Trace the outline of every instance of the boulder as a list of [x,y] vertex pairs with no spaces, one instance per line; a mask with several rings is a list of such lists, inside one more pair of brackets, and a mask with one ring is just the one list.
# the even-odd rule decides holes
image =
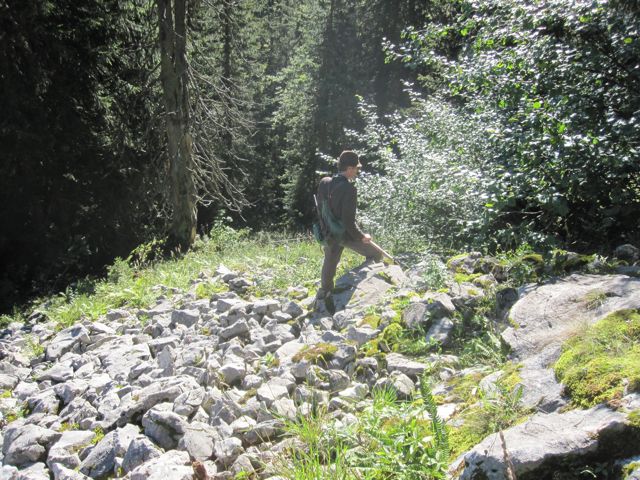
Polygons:
[[511,326],[503,332],[502,337],[512,350],[514,357],[524,359],[539,353],[547,347],[561,344],[578,329],[603,318],[610,313],[621,309],[640,308],[640,279],[617,275],[575,275],[556,279],[548,284],[523,288],[520,299],[512,308],[509,315]]
[[130,480],[193,480],[193,471],[188,453],[182,451],[172,450],[153,458],[131,471],[129,475]]
[[61,433],[31,424],[21,424],[18,422],[14,422],[6,429],[4,433],[2,453],[4,457],[3,463],[8,465],[23,466],[32,463],[46,460],[47,452],[50,446],[60,438]]
[[[572,464],[578,466],[627,457],[640,452],[640,434],[636,428],[629,425],[624,414],[600,405],[587,410],[573,410],[565,413],[537,414],[525,422],[504,431],[505,446],[516,476],[520,480],[529,480],[545,478],[551,478]],[[499,434],[493,434],[486,438],[467,453],[463,454],[452,466],[450,473],[460,472],[460,480],[483,478],[489,480],[505,480],[509,478],[506,473],[503,447]]]

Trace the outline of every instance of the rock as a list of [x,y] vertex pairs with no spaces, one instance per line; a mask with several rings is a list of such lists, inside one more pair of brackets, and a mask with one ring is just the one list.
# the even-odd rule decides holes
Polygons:
[[300,305],[293,301],[289,301],[283,306],[282,311],[290,316],[295,319],[304,313],[303,309]]
[[179,395],[174,402],[173,411],[179,415],[188,416],[192,415],[203,403],[205,395],[205,388],[198,388],[196,389],[187,391]]
[[181,451],[171,450],[158,457],[153,458],[131,471],[129,475],[130,480],[193,480],[193,471],[188,453]]
[[144,433],[157,444],[166,450],[176,448],[178,442],[185,432],[187,421],[179,415],[171,411],[172,405],[166,403],[157,405],[146,412],[142,418],[142,424],[144,428]]
[[398,371],[393,371],[388,378],[382,378],[377,381],[373,389],[388,389],[394,392],[398,400],[408,400],[412,398],[416,388],[414,382],[406,375]]
[[59,464],[53,464],[50,468],[54,475],[54,480],[89,480],[89,477],[76,471]]
[[617,310],[631,308],[640,308],[640,279],[616,275],[580,275],[576,274],[565,278],[558,279],[545,285],[523,289],[523,295],[510,311],[510,321],[514,326],[507,328],[501,336],[511,348],[514,356],[520,360],[539,353],[548,346],[561,344],[578,328],[587,324],[591,324]]
[[283,385],[275,380],[271,380],[258,388],[256,396],[257,396],[258,400],[265,402],[269,406],[275,401],[279,399],[288,397],[289,393],[287,387]]
[[397,371],[403,373],[409,377],[414,379],[420,376],[429,367],[426,364],[412,360],[400,354],[394,353],[388,353],[385,358],[387,366],[387,371],[390,373]]
[[108,477],[115,473],[116,463],[116,457],[120,457],[124,456],[131,442],[140,432],[137,426],[129,424],[124,427],[108,433],[99,441],[82,462],[79,469],[80,472],[90,477],[99,479]]
[[249,325],[246,320],[242,319],[223,329],[219,333],[220,337],[225,340],[229,340],[236,337],[241,336],[246,336],[250,331]]
[[27,467],[20,470],[11,477],[12,480],[50,480],[50,475],[44,463],[39,463],[41,462],[30,465]]
[[379,332],[369,327],[363,327],[359,328],[351,325],[347,332],[347,339],[356,342],[357,345],[360,346],[379,335]]
[[242,478],[241,475],[249,478],[256,473],[252,463],[249,455],[245,454],[241,454],[236,460],[230,468],[230,472],[233,476],[233,478]]
[[78,455],[78,451],[85,447],[90,445],[92,440],[95,436],[95,433],[91,431],[64,431],[58,441],[52,445],[47,458],[47,465],[54,471],[53,465],[58,464],[70,469],[74,469],[80,465],[80,459]]
[[[601,461],[610,461],[616,458],[624,458],[640,451],[640,444],[629,439],[637,438],[637,432],[626,423],[625,415],[601,405],[587,410],[573,410],[565,413],[537,414],[525,422],[504,431],[506,448],[515,469],[516,478],[523,479],[550,478],[560,471],[569,458],[578,465]],[[485,478],[491,480],[501,480],[506,479],[503,448],[498,434],[492,434],[458,459],[451,467],[451,472],[459,468],[461,480],[476,478]]]
[[186,310],[173,310],[171,314],[171,325],[174,329],[176,325],[183,325],[188,328],[196,325],[200,317],[200,311],[196,309],[189,310],[185,309]]
[[121,345],[104,345],[100,350],[96,352],[100,360],[102,366],[102,370],[108,374],[112,380],[122,383],[126,383],[131,370],[142,362],[151,359],[151,352],[147,344],[134,345],[131,337],[123,337]]
[[161,450],[154,445],[146,436],[138,436],[132,440],[124,456],[122,466],[124,472],[127,473],[150,460],[161,456],[162,454]]
[[257,301],[253,305],[253,312],[259,315],[270,315],[280,309],[280,304],[278,301],[271,299],[262,299]]
[[16,376],[4,374],[0,374],[0,390],[13,390],[20,381]]
[[450,337],[454,327],[454,324],[452,320],[446,317],[438,319],[436,321],[435,319],[432,325],[429,329],[426,335],[426,341],[430,343],[432,342],[444,346],[448,345],[450,341]]
[[4,431],[3,446],[2,450],[4,464],[12,465],[20,467],[32,463],[46,460],[47,449],[60,438],[61,434],[57,432],[33,424],[22,425],[18,422],[14,422]]
[[371,264],[366,262],[359,267],[348,272],[336,281],[336,289],[341,292],[334,295],[334,301],[337,311],[345,308],[359,310],[371,305],[375,305],[381,297],[392,288],[403,284],[407,279],[404,273],[398,265],[386,266],[382,263],[375,263]]
[[355,383],[350,387],[339,392],[338,394],[340,398],[352,402],[356,402],[362,400],[368,395],[369,389],[366,384],[359,384]]
[[448,260],[447,267],[452,271],[458,273],[473,274],[475,271],[482,256],[481,252],[470,252],[470,253],[454,257]]
[[222,440],[217,429],[207,424],[199,422],[193,422],[184,427],[184,435],[180,439],[178,445],[178,449],[187,451],[192,459],[202,461],[210,459],[213,454],[215,442]]
[[159,380],[138,391],[118,409],[119,416],[118,421],[118,425],[123,425],[147,411],[155,405],[164,402],[172,402],[182,394],[189,391],[196,390],[201,388],[192,377],[184,376],[178,376]]
[[617,259],[625,261],[631,264],[635,263],[640,257],[640,249],[630,244],[625,244],[617,247],[614,251],[614,255]]
[[61,331],[53,338],[47,347],[46,352],[46,356],[47,360],[55,360],[67,352],[75,348],[75,347],[88,344],[90,340],[89,336],[89,332],[85,326],[78,324]]
[[243,379],[246,374],[246,368],[243,360],[236,357],[236,359],[234,359],[230,362],[225,364],[221,367],[219,371],[222,377],[222,380],[228,385],[233,385],[239,383]]
[[240,454],[244,452],[241,440],[235,437],[231,437],[215,442],[214,447],[214,452],[217,460],[223,465],[228,466],[232,464]]

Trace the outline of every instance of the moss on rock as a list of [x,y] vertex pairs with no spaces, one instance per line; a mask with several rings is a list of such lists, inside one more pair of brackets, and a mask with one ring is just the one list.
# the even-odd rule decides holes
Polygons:
[[566,343],[563,348],[563,352],[554,367],[558,380],[565,385],[575,405],[587,407],[622,397],[625,390],[634,391],[640,390],[640,310],[620,310],[609,315]]

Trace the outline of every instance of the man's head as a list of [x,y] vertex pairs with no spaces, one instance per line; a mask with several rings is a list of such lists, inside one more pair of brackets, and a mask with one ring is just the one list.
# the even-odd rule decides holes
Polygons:
[[338,163],[338,168],[339,172],[346,176],[347,178],[351,179],[356,177],[361,166],[358,155],[355,152],[348,150],[342,152],[339,158]]

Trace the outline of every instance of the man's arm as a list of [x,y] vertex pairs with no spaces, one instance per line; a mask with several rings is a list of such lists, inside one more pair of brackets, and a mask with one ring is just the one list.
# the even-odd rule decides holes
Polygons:
[[345,189],[344,196],[342,203],[341,220],[349,237],[355,241],[362,240],[366,237],[370,238],[371,237],[364,234],[357,225],[355,220],[357,203],[357,193],[356,188],[349,184]]

